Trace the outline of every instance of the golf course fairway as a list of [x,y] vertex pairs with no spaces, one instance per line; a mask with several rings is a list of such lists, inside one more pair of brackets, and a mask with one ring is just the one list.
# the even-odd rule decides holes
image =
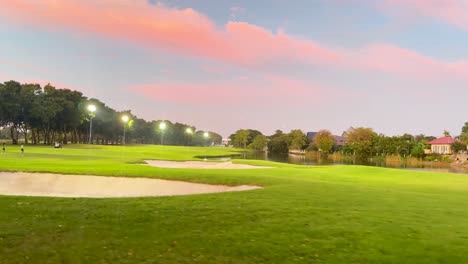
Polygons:
[[138,198],[67,198],[12,196],[0,196],[0,263],[341,263],[468,263],[468,175],[433,173],[360,166],[299,166],[262,161],[236,160],[232,162],[273,168],[245,170],[215,169],[160,168],[142,165],[144,160],[167,160],[174,161],[197,160],[197,157],[232,155],[236,149],[157,146],[99,146],[67,145],[62,149],[54,149],[48,146],[26,146],[24,155],[11,147],[6,154],[0,155],[0,171],[13,171],[127,177],[140,177],[232,186],[245,185],[261,186],[265,188],[237,192]]

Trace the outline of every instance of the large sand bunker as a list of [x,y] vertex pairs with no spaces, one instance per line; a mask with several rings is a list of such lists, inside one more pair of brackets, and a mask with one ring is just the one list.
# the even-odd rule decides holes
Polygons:
[[262,187],[245,185],[233,187],[221,185],[215,185],[191,183],[186,182],[144,178],[109,177],[97,176],[66,175],[45,173],[5,172],[0,172],[0,195],[40,196],[59,197],[90,197],[95,198],[161,196],[183,195],[224,192],[239,191],[257,189]]
[[146,164],[151,166],[163,168],[179,168],[202,169],[261,169],[272,168],[274,167],[256,166],[249,165],[243,164],[234,164],[231,162],[219,162],[197,161],[181,161],[183,162],[175,161],[151,160],[145,160]]

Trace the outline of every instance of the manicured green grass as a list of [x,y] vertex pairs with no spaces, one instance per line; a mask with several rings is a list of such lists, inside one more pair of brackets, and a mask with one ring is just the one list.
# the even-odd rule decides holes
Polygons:
[[63,149],[27,146],[24,158],[10,148],[6,155],[0,155],[0,170],[21,171],[34,171],[125,176],[140,176],[224,184],[255,184],[265,186],[264,189],[241,192],[168,197],[117,199],[74,199],[0,196],[0,263],[467,263],[468,256],[468,177],[464,175],[430,173],[357,166],[304,167],[257,161],[235,161],[244,163],[274,166],[278,168],[253,170],[218,170],[160,169],[134,164],[146,159],[187,160],[206,155],[217,156],[230,154],[231,150],[219,148],[194,148],[143,146],[111,147],[95,146],[89,148],[81,146],[67,146]]

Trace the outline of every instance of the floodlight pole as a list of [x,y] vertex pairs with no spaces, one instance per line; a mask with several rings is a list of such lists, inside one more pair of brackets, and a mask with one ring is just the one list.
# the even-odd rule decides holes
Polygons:
[[123,136],[123,145],[127,144],[126,143],[126,124],[124,121]]
[[92,122],[94,115],[95,110],[96,112],[96,107],[93,105],[88,105],[87,111],[88,109],[90,117],[90,121],[89,138],[89,144],[92,144]]
[[91,113],[90,118],[90,129],[89,140],[89,144],[92,144],[92,124],[93,116]]
[[159,128],[161,132],[161,145],[164,145],[164,132],[166,128],[166,125],[163,121],[161,124],[160,122]]

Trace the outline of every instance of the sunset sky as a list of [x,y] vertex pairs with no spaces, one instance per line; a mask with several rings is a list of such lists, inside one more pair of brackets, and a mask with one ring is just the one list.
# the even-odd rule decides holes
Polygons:
[[278,128],[288,133],[292,128],[311,132],[326,128],[338,135],[351,126],[367,126],[389,135],[407,133],[441,136],[445,129],[457,136],[468,119],[468,0],[237,0],[176,0],[172,1],[114,0],[0,0],[0,81],[13,79],[22,82],[51,83],[59,88],[77,89],[87,96],[97,98],[117,110],[131,109],[134,114],[148,120],[166,119],[193,125],[198,129],[217,131],[225,137],[239,128],[253,128],[270,135]]

